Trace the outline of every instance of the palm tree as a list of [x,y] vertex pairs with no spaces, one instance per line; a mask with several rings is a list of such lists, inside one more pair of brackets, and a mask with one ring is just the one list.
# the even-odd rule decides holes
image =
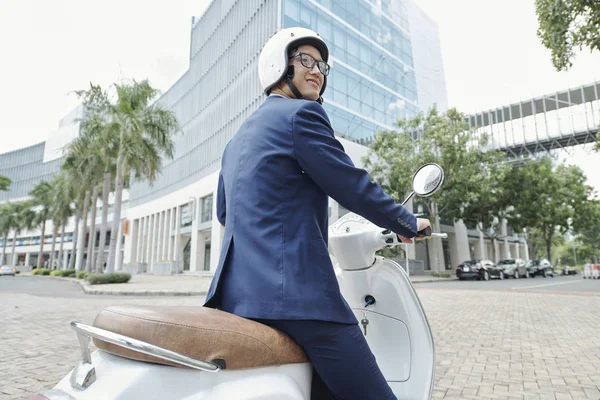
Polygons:
[[58,236],[58,230],[61,229],[61,250],[64,237],[65,214],[70,210],[70,200],[68,197],[70,190],[67,186],[65,180],[65,176],[62,174],[58,174],[53,176],[51,183],[52,190],[51,193],[51,209],[49,217],[50,217],[53,223],[53,230],[51,248],[49,260],[50,269],[55,269],[60,267],[60,254],[57,263],[55,263],[56,253],[56,240]]
[[13,238],[11,258],[11,264],[16,265],[15,252],[16,242],[18,237],[24,229],[29,230],[35,226],[36,214],[33,210],[34,203],[28,201],[17,203],[9,203],[11,227],[13,231]]
[[0,175],[0,191],[8,191],[12,182],[10,178],[6,177],[7,176]]
[[10,233],[12,223],[11,218],[11,209],[9,203],[0,205],[0,234],[2,237],[3,244],[2,249],[2,255],[0,259],[0,266],[5,264],[6,247],[8,234]]
[[109,95],[98,86],[93,86],[87,91],[78,91],[79,95],[90,114],[104,119],[104,129],[117,137],[118,149],[116,161],[115,194],[109,251],[106,272],[114,272],[116,256],[116,249],[121,213],[122,194],[125,178],[134,169],[137,177],[153,182],[161,171],[162,163],[161,153],[169,158],[173,157],[174,148],[172,136],[179,131],[179,124],[173,112],[166,109],[155,103],[151,104],[158,93],[146,80],[139,82],[135,81],[131,83],[115,84],[117,98],[114,104],[110,101]]
[[33,198],[32,202],[34,207],[37,209],[37,216],[34,222],[36,226],[41,226],[40,247],[37,262],[37,268],[41,268],[41,262],[43,254],[43,250],[45,239],[45,234],[46,222],[50,214],[52,203],[52,187],[47,181],[42,181],[34,187],[30,193]]
[[85,272],[92,272],[92,261],[94,257],[95,239],[95,228],[97,205],[98,200],[100,185],[95,185],[92,192],[91,214],[88,246],[88,250],[85,267]]
[[68,224],[69,219],[73,214],[73,205],[76,194],[76,190],[70,183],[67,174],[63,172],[55,176],[53,183],[53,187],[55,188],[53,201],[54,205],[54,213],[60,226],[60,243],[58,255],[58,269],[65,269],[65,267],[62,263],[65,232],[66,225]]
[[[103,170],[101,162],[93,143],[89,135],[84,135],[77,138],[66,147],[66,157],[63,163],[63,168],[68,174],[72,182],[76,182],[83,196],[83,209],[82,218],[83,238],[87,230],[87,224],[90,201],[93,191],[92,226],[89,240],[93,243],[95,216],[95,205],[98,195],[97,187],[101,179]],[[77,247],[75,268],[78,272],[84,267],[83,260],[85,241],[78,242]],[[88,252],[88,260],[91,260],[92,256],[91,252]],[[86,270],[89,270],[87,263],[86,264]]]
[[92,111],[87,113],[86,117],[82,120],[81,129],[81,137],[91,142],[90,145],[96,152],[99,159],[99,163],[103,168],[103,182],[101,191],[102,195],[102,219],[101,223],[99,244],[96,258],[92,263],[91,269],[97,273],[103,273],[105,240],[108,226],[108,220],[109,198],[111,181],[114,177],[116,172],[115,162],[117,158],[119,145],[117,132],[111,129],[110,125],[107,125],[105,115],[97,111]]

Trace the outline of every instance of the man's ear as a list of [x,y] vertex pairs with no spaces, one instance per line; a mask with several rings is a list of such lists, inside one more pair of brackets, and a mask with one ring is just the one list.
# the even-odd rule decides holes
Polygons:
[[293,78],[295,71],[294,67],[293,65],[289,65],[286,74],[289,79]]

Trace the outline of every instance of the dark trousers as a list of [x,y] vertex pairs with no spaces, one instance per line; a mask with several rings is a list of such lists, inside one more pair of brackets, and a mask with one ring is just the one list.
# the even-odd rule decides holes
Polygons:
[[[279,330],[285,333],[289,336],[304,349],[313,365],[313,385],[312,396],[314,400],[321,399],[356,400],[376,400],[397,399],[382,374],[359,326],[329,322],[309,320],[269,320],[259,319],[258,322]],[[331,393],[325,393],[327,387]]]

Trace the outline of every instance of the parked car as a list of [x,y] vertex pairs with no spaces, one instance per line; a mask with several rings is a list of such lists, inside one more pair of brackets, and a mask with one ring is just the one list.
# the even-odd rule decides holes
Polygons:
[[534,277],[538,275],[545,277],[549,276],[554,277],[554,270],[552,264],[546,259],[537,259],[531,260],[527,263],[527,268],[529,272],[530,277]]
[[569,266],[565,266],[564,268],[560,270],[560,274],[563,275],[577,275],[578,273],[578,272],[577,268],[571,267]]
[[467,279],[488,280],[493,277],[501,279],[504,279],[504,272],[502,268],[498,268],[495,263],[489,260],[476,260],[471,260],[461,263],[456,270],[456,277],[461,280]]
[[14,277],[16,274],[16,268],[12,266],[5,265],[1,267],[0,268],[0,276],[5,275],[10,275]]
[[522,277],[529,278],[529,272],[527,268],[524,260],[520,259],[505,259],[499,261],[497,265],[502,268],[504,272],[504,276],[508,277],[512,277],[516,279]]

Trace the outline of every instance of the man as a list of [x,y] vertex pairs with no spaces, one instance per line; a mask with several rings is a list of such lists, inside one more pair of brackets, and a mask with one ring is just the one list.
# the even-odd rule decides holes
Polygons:
[[217,217],[225,229],[220,260],[205,304],[282,330],[304,348],[315,369],[337,399],[396,399],[379,369],[353,313],[341,295],[328,252],[328,196],[346,208],[399,235],[405,243],[429,225],[429,221],[415,217],[382,191],[380,186],[371,181],[367,172],[355,167],[334,135],[328,118],[321,104],[327,81],[329,50],[317,33],[303,28],[289,28],[276,33],[264,46],[259,59],[259,75],[262,87],[269,97],[244,123],[225,149],[217,194]]

